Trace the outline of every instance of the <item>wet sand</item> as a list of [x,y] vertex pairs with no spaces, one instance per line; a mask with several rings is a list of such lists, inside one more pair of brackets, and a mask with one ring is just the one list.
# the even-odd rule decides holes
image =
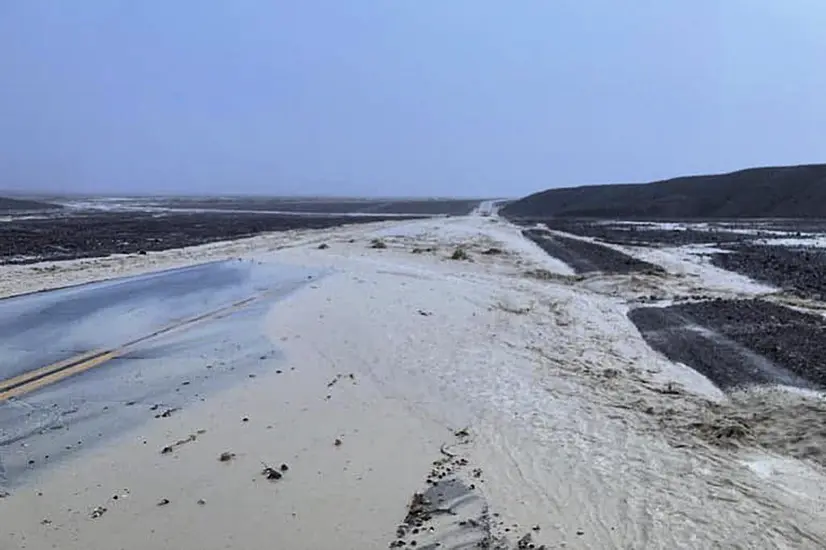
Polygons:
[[281,352],[274,369],[184,409],[162,422],[148,422],[92,453],[80,453],[56,467],[39,470],[35,480],[0,501],[0,538],[14,548],[148,548],[202,549],[272,547],[306,549],[410,547],[460,548],[466,542],[496,548],[538,547],[597,548],[817,548],[826,544],[824,472],[786,434],[817,446],[817,396],[790,392],[726,394],[691,368],[670,361],[649,346],[627,315],[629,309],[656,297],[662,303],[698,295],[727,297],[768,296],[774,291],[713,267],[707,258],[676,249],[623,252],[662,267],[662,273],[577,274],[522,237],[520,229],[496,218],[471,217],[399,222],[267,236],[185,250],[33,266],[4,266],[0,272],[3,292],[12,293],[236,255],[333,272],[270,309],[265,331]]

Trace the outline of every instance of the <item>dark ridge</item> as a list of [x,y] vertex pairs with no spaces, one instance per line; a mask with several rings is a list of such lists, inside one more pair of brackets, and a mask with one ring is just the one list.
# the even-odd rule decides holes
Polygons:
[[21,199],[13,199],[4,197],[0,197],[0,213],[6,214],[15,212],[26,211],[48,210],[62,208],[58,205],[41,202]]
[[719,300],[664,307],[645,307],[631,310],[628,315],[649,345],[673,361],[681,362],[701,373],[724,391],[749,386],[778,384],[811,389],[823,389],[826,385],[826,321],[820,316],[799,312],[783,306],[756,299],[752,300]]
[[826,164],[755,168],[723,174],[683,177],[643,184],[600,185],[548,190],[528,196],[505,207],[501,213],[508,218],[588,217],[596,218],[653,219],[786,218],[826,218]]

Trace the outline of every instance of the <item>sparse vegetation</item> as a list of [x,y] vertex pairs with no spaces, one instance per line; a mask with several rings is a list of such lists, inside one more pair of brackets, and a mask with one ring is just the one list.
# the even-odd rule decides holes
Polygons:
[[461,247],[457,247],[454,251],[450,258],[452,260],[463,261],[467,261],[471,259],[469,255],[465,249]]
[[435,252],[437,248],[431,247],[422,248],[420,247],[416,247],[411,250],[411,253],[415,254],[430,253]]

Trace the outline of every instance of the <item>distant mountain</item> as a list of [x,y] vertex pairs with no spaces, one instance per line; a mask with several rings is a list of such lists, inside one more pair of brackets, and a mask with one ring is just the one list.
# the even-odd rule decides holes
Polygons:
[[641,219],[730,218],[826,218],[826,164],[755,168],[725,174],[683,177],[643,184],[600,185],[546,190],[511,203],[500,212],[508,218],[582,217]]
[[62,208],[58,205],[29,200],[15,199],[0,197],[0,213],[9,213],[23,211],[38,210],[55,209]]

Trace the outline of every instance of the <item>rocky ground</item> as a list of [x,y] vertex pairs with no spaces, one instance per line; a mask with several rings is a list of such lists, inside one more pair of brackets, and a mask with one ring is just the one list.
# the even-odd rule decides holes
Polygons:
[[764,245],[755,245],[746,243],[725,246],[726,252],[715,254],[712,260],[715,266],[746,275],[756,280],[767,283],[792,293],[800,297],[822,301],[826,298],[826,249],[810,247],[795,247]]
[[148,206],[160,206],[183,209],[211,209],[290,212],[300,213],[351,214],[390,214],[467,215],[479,204],[479,200],[468,199],[331,199],[236,197],[238,198],[177,198],[158,200],[137,200],[134,204],[144,204]]
[[662,271],[660,267],[599,244],[571,238],[551,233],[542,229],[528,229],[523,231],[523,235],[535,243],[550,255],[559,259],[573,268],[576,273],[583,273],[600,272],[616,274],[645,271],[652,272]]
[[720,299],[663,307],[645,307],[632,310],[629,316],[649,344],[672,360],[687,364],[707,377],[719,387],[728,390],[757,385],[781,384],[787,386],[821,390],[826,388],[826,321],[822,316],[805,313],[763,300],[725,300]]
[[541,224],[550,229],[587,237],[606,243],[633,246],[644,246],[648,247],[666,245],[676,246],[692,244],[719,244],[742,241],[743,235],[731,232],[722,227],[716,227],[709,230],[701,230],[689,228],[679,230],[663,228],[662,224],[631,224],[624,222],[600,221],[562,218],[554,219],[546,219],[538,218],[529,220],[521,220],[519,224],[530,226]]
[[[662,223],[601,222],[590,220],[559,219],[547,221],[523,232],[548,253],[572,266],[578,273],[612,275],[631,272],[666,273],[669,265],[656,263],[671,254],[742,275],[767,285],[766,291],[775,300],[724,298],[699,292],[673,295],[656,291],[639,299],[645,306],[630,310],[629,317],[652,347],[670,359],[690,366],[723,390],[732,391],[751,386],[779,385],[818,390],[826,389],[826,322],[820,312],[826,292],[826,248],[815,246],[822,237],[823,224],[815,220],[797,225],[787,220],[746,221],[703,223],[676,222]],[[811,309],[812,313],[801,312],[783,304]],[[681,264],[678,260],[670,263],[670,267]]]
[[214,212],[187,213],[177,212],[152,213],[146,212],[98,212],[57,216],[16,219],[0,223],[0,264],[24,264],[48,261],[109,256],[113,254],[139,254],[246,237],[262,233],[299,229],[317,229],[389,219],[398,220],[399,216],[364,215],[338,216],[315,216]]
[[[684,221],[637,223],[560,218],[550,219],[523,220],[519,224],[531,227],[528,235],[543,235],[537,226],[618,247],[651,248],[665,248],[699,246],[707,249],[713,265],[789,292],[800,298],[819,300],[826,300],[826,252],[822,240],[826,232],[826,222],[819,220],[788,220],[720,221],[708,222]],[[559,245],[546,244],[542,247],[553,256],[570,260],[570,253],[558,249]],[[606,272],[615,272],[613,268],[604,265],[599,270]],[[556,243],[564,237],[556,235]]]

